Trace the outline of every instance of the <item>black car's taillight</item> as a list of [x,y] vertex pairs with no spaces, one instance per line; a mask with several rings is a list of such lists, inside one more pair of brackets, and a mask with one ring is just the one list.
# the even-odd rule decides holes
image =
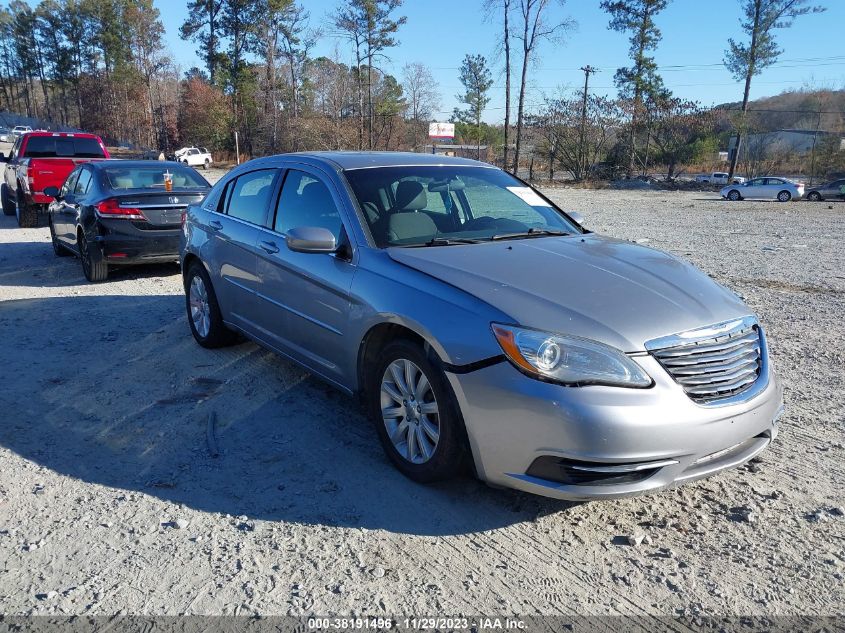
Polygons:
[[99,216],[105,218],[135,220],[147,220],[140,209],[132,207],[121,207],[118,199],[110,198],[96,204],[95,207]]

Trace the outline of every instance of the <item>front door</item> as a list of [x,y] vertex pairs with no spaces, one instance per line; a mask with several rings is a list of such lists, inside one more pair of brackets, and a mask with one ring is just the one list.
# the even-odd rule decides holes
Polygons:
[[[342,385],[349,385],[352,377],[344,375],[342,368],[343,336],[347,329],[350,310],[349,294],[355,267],[349,260],[350,248],[339,209],[341,199],[333,184],[316,171],[303,167],[287,170],[275,210],[272,227],[264,231],[259,239],[258,268],[260,283],[258,294],[258,317],[261,337],[323,376]],[[316,254],[294,252],[287,247],[285,235],[291,229],[305,226],[326,228],[333,233],[338,243],[346,246],[340,253]]]

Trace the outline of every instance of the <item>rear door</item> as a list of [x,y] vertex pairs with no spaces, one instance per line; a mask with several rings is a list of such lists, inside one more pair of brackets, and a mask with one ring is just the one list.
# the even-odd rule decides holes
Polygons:
[[255,295],[257,284],[257,258],[256,253],[258,238],[267,223],[271,199],[279,171],[273,167],[246,172],[228,182],[215,211],[203,215],[207,223],[204,227],[210,236],[202,254],[204,260],[211,268],[213,283],[224,319],[250,332],[254,331]]
[[[350,289],[355,270],[341,212],[342,198],[332,183],[317,170],[302,165],[287,170],[275,209],[272,228],[262,229],[258,244],[258,270],[260,281],[258,297],[258,337],[303,363],[317,373],[341,385],[349,386],[353,378],[343,374],[343,336],[347,329],[350,310]],[[295,253],[287,247],[285,235],[291,228],[306,227],[323,227],[332,232],[338,244],[346,244],[345,255]]]

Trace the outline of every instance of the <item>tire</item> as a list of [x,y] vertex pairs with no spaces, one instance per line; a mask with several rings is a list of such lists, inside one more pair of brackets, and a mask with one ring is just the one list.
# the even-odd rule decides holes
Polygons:
[[4,215],[9,216],[16,215],[15,203],[10,197],[7,184],[3,183],[0,187],[0,201]]
[[817,202],[822,200],[822,198],[819,192],[813,191],[814,192],[810,192],[807,196],[807,201]]
[[18,226],[21,228],[38,228],[38,207],[29,203],[25,200],[18,199],[18,202],[16,206],[16,214]]
[[[413,342],[399,339],[386,345],[379,355],[367,380],[367,397],[370,413],[387,456],[400,472],[414,481],[424,483],[446,480],[454,477],[464,468],[466,457],[465,432],[462,417],[450,387],[442,369],[431,361],[419,345]],[[401,368],[408,367],[410,362],[411,380],[417,387],[409,389],[403,384],[409,374]],[[394,412],[394,416],[384,416],[385,411]],[[426,413],[426,408],[435,412]]]
[[727,196],[728,200],[734,201],[738,201],[742,199],[741,195],[739,191],[735,189],[731,189],[728,193]]
[[52,245],[54,253],[57,257],[63,257],[67,256],[71,254],[69,250],[63,245],[61,243],[56,236],[52,221],[49,222],[49,227]]
[[792,194],[788,191],[787,190],[783,190],[777,194],[777,200],[780,202],[789,202],[792,198]]
[[212,349],[231,345],[239,341],[236,333],[226,327],[223,321],[214,289],[207,273],[201,263],[194,261],[189,267],[185,277],[185,291],[187,318],[192,334],[197,342],[203,347]]
[[108,275],[108,266],[102,253],[99,247],[91,245],[86,238],[83,231],[80,230],[77,238],[77,244],[84,275],[88,281],[94,283],[101,282],[107,279]]
[[204,170],[208,170],[210,167],[210,161],[206,159],[204,162],[203,168]]

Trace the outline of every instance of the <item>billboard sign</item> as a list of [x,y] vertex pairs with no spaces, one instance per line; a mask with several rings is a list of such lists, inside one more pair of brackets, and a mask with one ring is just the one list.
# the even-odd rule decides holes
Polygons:
[[432,122],[429,126],[429,137],[433,139],[447,140],[452,140],[454,136],[455,127],[454,123],[438,122]]

